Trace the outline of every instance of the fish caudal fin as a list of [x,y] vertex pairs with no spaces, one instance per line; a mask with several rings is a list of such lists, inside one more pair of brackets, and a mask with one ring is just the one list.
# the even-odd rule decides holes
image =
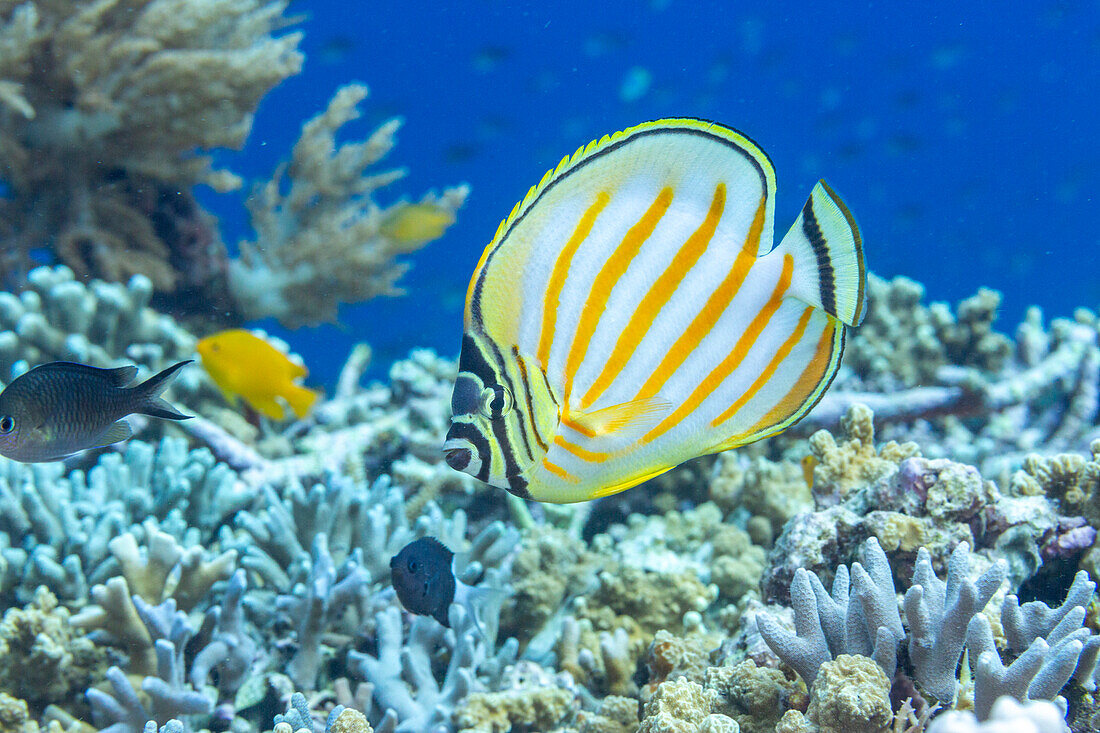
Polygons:
[[819,181],[814,187],[798,218],[776,249],[794,256],[794,274],[790,292],[795,297],[826,312],[849,326],[860,325],[865,314],[865,271],[860,233],[851,213],[838,196],[823,181]]
[[178,371],[184,366],[192,362],[192,360],[185,360],[163,370],[133,389],[137,397],[137,403],[133,412],[164,419],[183,420],[192,417],[181,413],[165,400],[159,396],[167,387]]
[[297,418],[304,418],[308,413],[314,403],[319,398],[319,393],[314,390],[296,385],[292,385],[283,396],[287,403],[293,411]]

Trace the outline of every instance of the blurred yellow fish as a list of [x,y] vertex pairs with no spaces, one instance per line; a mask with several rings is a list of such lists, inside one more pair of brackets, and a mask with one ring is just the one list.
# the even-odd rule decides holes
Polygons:
[[511,211],[482,255],[468,287],[459,371],[452,396],[452,424],[443,449],[448,465],[521,497],[558,503],[587,500],[625,490],[694,457],[749,443],[779,433],[807,413],[821,397],[839,367],[846,329],[863,320],[865,272],[859,233],[847,207],[822,181],[815,185],[789,232],[773,249],[775,174],[770,160],[756,144],[736,131],[711,122],[686,118],[651,121],[593,142],[563,160]]
[[802,458],[800,462],[802,474],[806,484],[812,491],[814,483],[814,470],[820,461],[812,454],[808,454]]
[[387,238],[413,249],[427,242],[437,239],[443,235],[448,227],[456,221],[454,213],[443,207],[429,203],[418,203],[399,206],[385,217],[379,229]]
[[214,334],[198,341],[197,349],[205,369],[230,402],[236,397],[244,399],[251,407],[272,419],[279,420],[286,418],[286,411],[277,398],[284,399],[298,418],[305,417],[320,393],[299,385],[294,380],[307,376],[308,370],[263,339],[245,330],[233,329]]

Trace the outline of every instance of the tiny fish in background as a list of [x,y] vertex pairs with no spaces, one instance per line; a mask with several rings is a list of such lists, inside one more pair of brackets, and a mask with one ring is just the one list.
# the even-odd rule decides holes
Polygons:
[[164,419],[183,420],[190,417],[179,412],[159,396],[180,368],[192,362],[187,360],[167,368],[139,385],[128,387],[137,374],[137,366],[104,369],[68,362],[54,362],[38,366],[13,380],[0,394],[0,455],[26,463],[56,461],[83,450],[105,446],[132,437],[131,428],[122,418],[135,413]]
[[455,216],[449,209],[430,203],[400,205],[384,219],[380,227],[381,233],[394,242],[407,246],[410,252],[425,243],[440,238],[455,221]]
[[299,420],[306,415],[320,394],[294,382],[308,375],[308,370],[262,338],[242,329],[233,329],[214,334],[199,341],[196,347],[206,371],[221,390],[228,401],[233,402],[238,396],[256,410],[274,420],[283,420],[287,412],[277,398],[284,399]]
[[749,443],[777,434],[804,416],[820,399],[839,368],[847,328],[864,318],[865,272],[859,231],[847,207],[823,181],[816,184],[788,234],[773,248],[775,174],[769,158],[754,142],[734,130],[705,120],[682,118],[647,122],[585,146],[545,175],[500,225],[482,255],[468,287],[459,370],[452,396],[452,424],[443,448],[448,465],[523,498],[562,503],[588,500],[625,490],[692,458]]
[[814,483],[814,470],[820,461],[812,454],[808,454],[801,459],[800,464],[803,477],[807,486],[812,490]]

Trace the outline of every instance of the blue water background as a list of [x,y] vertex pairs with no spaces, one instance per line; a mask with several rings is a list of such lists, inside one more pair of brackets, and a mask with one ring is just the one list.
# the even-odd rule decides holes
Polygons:
[[[844,197],[862,229],[869,268],[882,276],[906,275],[924,283],[931,299],[957,300],[985,284],[1005,293],[1001,327],[1009,330],[1032,303],[1051,315],[1069,315],[1076,306],[1100,306],[1100,4],[1093,2],[820,3],[648,2],[371,2],[314,0],[291,3],[291,12],[304,13],[306,69],[265,98],[246,149],[221,161],[250,178],[263,179],[288,152],[303,121],[322,109],[338,86],[358,79],[371,87],[363,121],[348,128],[359,137],[392,115],[405,119],[397,147],[384,164],[409,168],[408,177],[379,194],[384,202],[463,181],[473,186],[469,201],[446,236],[412,257],[413,269],[403,281],[409,295],[343,308],[340,325],[287,332],[263,322],[306,358],[315,384],[331,385],[352,343],[365,339],[375,350],[373,377],[417,345],[457,354],[465,289],[472,269],[500,220],[549,167],[591,139],[654,117],[682,115],[715,119],[745,132],[767,150],[777,169],[776,241],[787,229],[816,179],[824,178]],[[228,243],[248,234],[240,199],[203,197],[223,220]]]

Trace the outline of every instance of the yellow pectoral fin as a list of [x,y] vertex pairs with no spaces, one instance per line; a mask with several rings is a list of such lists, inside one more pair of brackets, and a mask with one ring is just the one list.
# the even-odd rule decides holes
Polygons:
[[563,418],[562,423],[589,438],[601,437],[615,434],[620,436],[641,435],[654,426],[671,411],[671,404],[659,396],[619,404],[589,412],[569,412]]
[[626,490],[664,473],[671,469],[672,465],[658,468],[650,472],[637,477],[633,477],[612,485],[597,488],[592,494],[592,499],[600,498],[618,493]]

